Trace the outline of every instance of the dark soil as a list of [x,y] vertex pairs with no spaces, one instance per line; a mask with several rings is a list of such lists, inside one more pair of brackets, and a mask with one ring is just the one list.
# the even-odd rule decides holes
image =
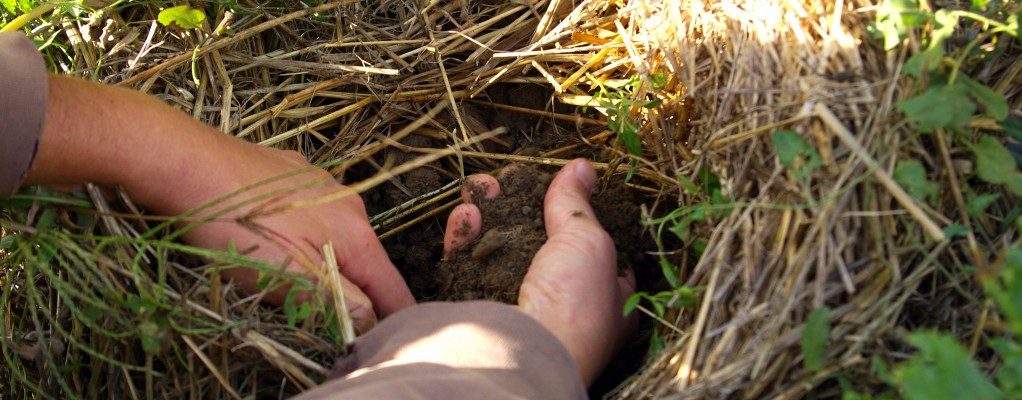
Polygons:
[[439,286],[439,299],[445,301],[456,301],[486,299],[512,304],[517,303],[518,290],[533,256],[546,241],[543,219],[543,199],[553,175],[531,166],[514,165],[505,169],[506,173],[498,177],[501,187],[501,195],[490,201],[474,193],[473,200],[480,208],[483,218],[482,234],[479,239],[454,253],[439,264],[436,275]]
[[[474,194],[474,203],[479,206],[483,216],[482,236],[441,262],[437,268],[438,300],[457,301],[487,299],[513,304],[517,302],[518,290],[534,255],[547,239],[543,221],[543,200],[553,174],[530,165],[516,164],[506,168],[498,177],[502,188],[500,197],[490,200]],[[640,210],[633,192],[620,181],[595,195],[592,201],[598,219],[613,238],[619,254],[618,264],[620,273],[627,269],[646,270],[638,266],[649,263],[642,244],[651,242],[641,240]]]

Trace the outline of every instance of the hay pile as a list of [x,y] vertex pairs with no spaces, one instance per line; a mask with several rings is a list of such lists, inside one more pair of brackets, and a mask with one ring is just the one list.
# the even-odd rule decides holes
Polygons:
[[[489,131],[465,107],[495,108],[575,124],[547,134],[589,138],[607,159],[597,165],[602,171],[627,171],[627,151],[613,136],[592,97],[602,86],[639,79],[632,98],[661,100],[654,108],[633,110],[644,145],[635,183],[653,193],[647,211],[651,219],[706,201],[707,193],[692,191],[680,176],[700,183],[712,171],[731,204],[691,227],[690,238],[704,238],[702,257],[689,250],[695,239],[668,249],[685,285],[703,288],[697,308],[670,308],[660,329],[666,347],[612,394],[621,398],[788,398],[840,396],[832,379],[841,374],[865,388],[878,383],[871,372],[871,357],[894,363],[904,358],[903,332],[921,327],[947,328],[977,347],[988,311],[974,282],[954,273],[967,265],[982,266],[998,248],[999,235],[948,240],[940,228],[964,223],[955,171],[968,153],[957,144],[913,134],[893,107],[915,84],[899,74],[904,62],[921,45],[916,37],[889,53],[865,32],[876,11],[874,1],[712,1],[534,2],[462,1],[438,2],[342,0],[321,5],[240,3],[233,13],[211,15],[205,30],[172,30],[155,23],[157,8],[129,4],[82,19],[54,18],[68,55],[50,51],[51,58],[78,76],[148,91],[220,130],[255,142],[302,151],[316,164],[352,159],[364,165],[408,133],[446,142],[447,147],[404,149],[436,159],[454,176],[403,207],[372,218],[385,238],[455,206],[457,178],[511,160],[559,165],[567,161],[553,148],[540,157],[490,152],[474,139]],[[173,229],[145,223],[126,198],[111,203],[93,189],[88,200],[39,191],[16,198],[31,206],[7,208],[0,217],[4,237],[17,237],[19,246],[4,251],[3,334],[2,397],[61,392],[86,397],[183,397],[214,391],[230,396],[294,394],[315,384],[341,352],[324,325],[328,313],[290,327],[285,315],[222,287],[214,268],[244,261],[159,240]],[[780,129],[793,129],[819,150],[822,167],[809,177],[798,177],[778,162],[769,135]],[[896,161],[905,155],[924,160],[931,179],[948,187],[933,207],[911,198],[889,177]],[[799,342],[807,314],[822,306],[831,307],[831,333],[823,370],[804,370]],[[552,94],[546,106],[527,109],[488,104],[485,89],[497,84],[546,86]],[[1021,65],[1015,58],[983,66],[987,83],[1007,94],[1013,110],[1019,109],[1018,89],[1007,89]],[[367,165],[399,174],[427,161],[421,160],[400,165]],[[83,223],[81,209],[91,208],[110,213]],[[1010,204],[994,204],[989,211],[994,218],[1007,214]],[[571,112],[558,112],[557,105],[586,106]],[[196,267],[198,256],[215,262]]]

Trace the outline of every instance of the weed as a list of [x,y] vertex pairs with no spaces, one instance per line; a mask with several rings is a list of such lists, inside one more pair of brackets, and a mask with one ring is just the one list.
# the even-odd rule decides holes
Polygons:
[[[630,168],[625,178],[626,182],[632,178],[638,163],[637,159],[643,156],[642,140],[639,134],[639,126],[633,115],[637,108],[653,109],[661,103],[658,99],[635,99],[644,88],[642,80],[637,76],[633,76],[628,80],[617,85],[611,85],[599,84],[597,92],[593,97],[606,111],[608,118],[608,126],[631,157]],[[650,75],[652,90],[658,90],[663,88],[666,79],[663,74],[658,73]]]

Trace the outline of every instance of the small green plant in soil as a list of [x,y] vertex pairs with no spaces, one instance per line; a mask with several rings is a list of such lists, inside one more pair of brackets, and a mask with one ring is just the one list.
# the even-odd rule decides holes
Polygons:
[[[645,88],[643,82],[639,76],[633,76],[628,80],[617,85],[601,84],[593,98],[599,102],[600,106],[606,109],[609,129],[616,134],[617,138],[629,155],[634,158],[630,162],[630,168],[626,176],[626,182],[630,180],[634,173],[638,163],[637,159],[643,157],[642,140],[639,134],[639,126],[635,116],[636,109],[649,109],[654,108],[660,104],[660,100],[644,98],[635,99],[640,91]],[[662,89],[667,81],[663,73],[655,73],[650,75],[650,85],[653,90]]]

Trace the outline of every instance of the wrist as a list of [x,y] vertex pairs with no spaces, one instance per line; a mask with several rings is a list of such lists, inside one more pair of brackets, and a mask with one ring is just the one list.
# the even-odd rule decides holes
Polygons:
[[254,145],[224,135],[202,124],[196,122],[185,129],[177,130],[161,138],[153,138],[146,143],[146,151],[136,153],[130,156],[133,160],[125,165],[138,166],[119,171],[116,179],[138,203],[162,215],[177,215],[185,212],[228,191],[241,187],[248,183],[235,176],[240,167],[245,165],[245,154],[252,152]]

